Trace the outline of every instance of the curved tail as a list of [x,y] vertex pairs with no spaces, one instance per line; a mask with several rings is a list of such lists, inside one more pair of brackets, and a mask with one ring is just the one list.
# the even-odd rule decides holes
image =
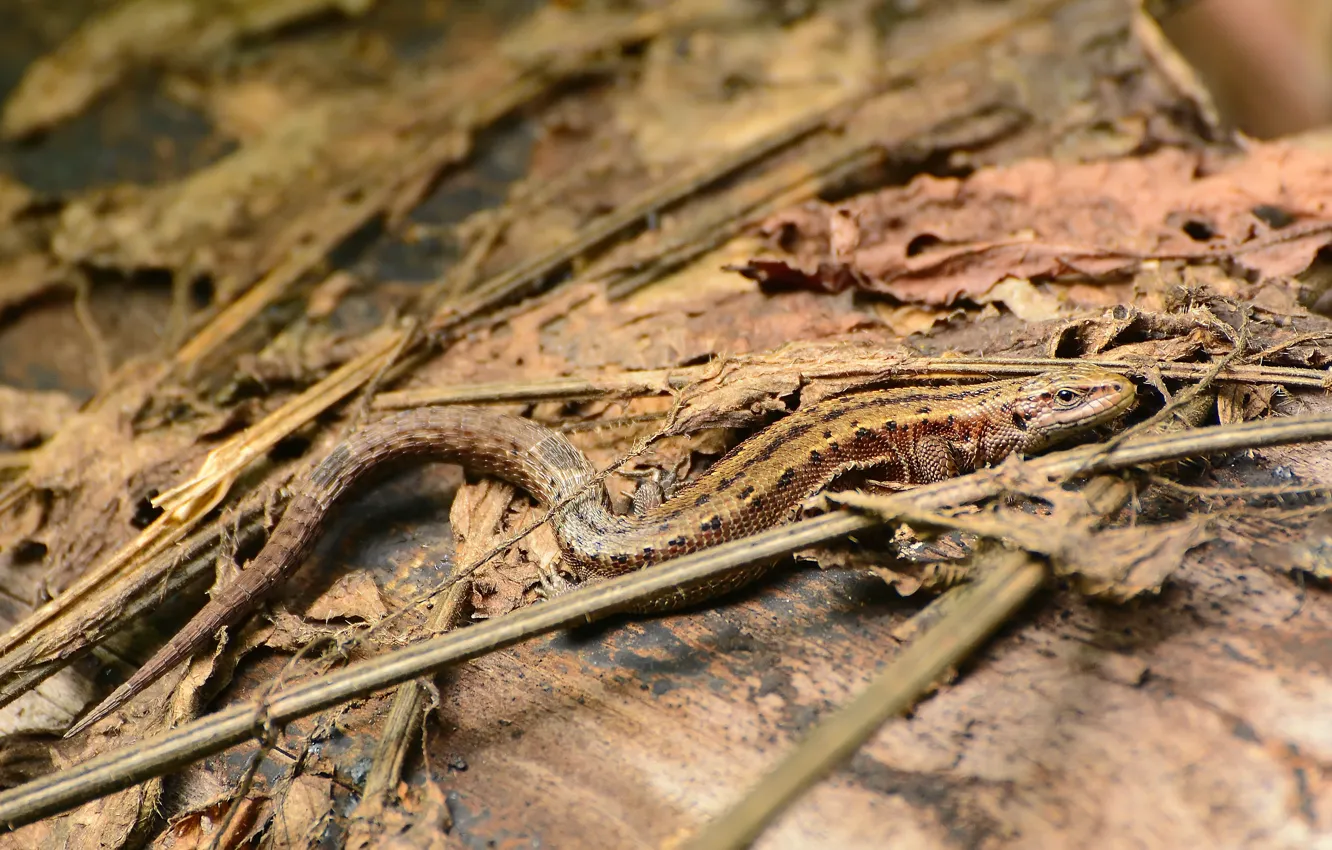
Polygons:
[[[479,408],[419,408],[372,423],[337,447],[297,488],[270,539],[249,567],[197,613],[194,618],[128,680],[65,733],[68,738],[110,714],[199,649],[222,628],[236,623],[259,599],[287,577],[304,561],[323,527],[323,520],[335,500],[366,474],[388,462],[414,456],[454,462],[513,481],[547,505],[581,489],[595,478],[591,463],[560,434],[530,421]],[[580,508],[594,517],[609,516],[603,489]]]
[[113,712],[204,646],[219,630],[232,625],[250,610],[251,603],[263,597],[301,563],[315,536],[306,532],[305,521],[315,506],[309,496],[294,497],[282,519],[256,560],[204,606],[195,616],[125,682],[66,732],[65,738],[77,734]]

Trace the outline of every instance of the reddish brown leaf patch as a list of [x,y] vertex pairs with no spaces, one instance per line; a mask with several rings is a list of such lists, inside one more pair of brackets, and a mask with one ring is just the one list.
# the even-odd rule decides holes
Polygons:
[[1202,153],[1168,149],[1147,157],[1073,165],[1031,159],[1008,167],[982,170],[965,179],[920,176],[904,186],[857,198],[843,205],[809,204],[771,218],[762,226],[775,255],[758,257],[736,270],[769,286],[839,291],[852,287],[893,296],[901,301],[941,306],[982,295],[1004,278],[1111,278],[1128,274],[1148,260],[1216,261],[1258,279],[1300,273],[1332,238],[1332,159],[1319,152],[1279,144],[1256,146],[1242,158],[1220,160]]

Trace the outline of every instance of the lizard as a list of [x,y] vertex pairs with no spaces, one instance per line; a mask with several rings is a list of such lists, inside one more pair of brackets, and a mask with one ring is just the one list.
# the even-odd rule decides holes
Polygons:
[[[314,544],[335,501],[369,473],[389,463],[413,457],[449,462],[517,484],[549,510],[564,561],[578,580],[611,577],[743,537],[792,519],[802,503],[844,472],[870,468],[895,487],[932,483],[996,463],[1013,454],[1029,454],[1113,420],[1134,404],[1136,389],[1128,377],[1096,367],[1073,363],[1034,376],[958,386],[871,389],[830,396],[795,411],[740,444],[668,498],[638,515],[617,515],[591,461],[562,434],[526,418],[472,407],[422,407],[375,420],[334,448],[294,490],[283,515],[260,553],[134,674],[65,734],[77,734],[124,704],[238,620],[303,562]],[[772,565],[746,566],[706,583],[643,602],[638,612],[663,611],[704,600],[742,586]]]

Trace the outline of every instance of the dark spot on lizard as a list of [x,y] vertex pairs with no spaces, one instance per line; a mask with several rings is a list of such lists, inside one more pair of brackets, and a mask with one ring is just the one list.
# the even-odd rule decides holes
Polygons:
[[825,430],[823,433],[823,438],[827,440],[831,440],[833,436],[833,432],[830,430]]
[[733,475],[721,478],[718,482],[716,490],[719,492],[729,489],[735,483],[746,476],[746,471],[741,471]]
[[706,493],[701,495],[697,498],[695,502],[695,506],[701,506],[706,504],[710,501],[711,495]]
[[931,407],[925,405],[918,408],[916,412],[922,415],[928,415],[931,411]]
[[873,432],[869,428],[860,427],[855,430],[855,436],[859,439],[866,439],[872,436]]
[[898,425],[896,421],[888,421],[884,426],[886,431],[890,432],[894,432],[898,429]]
[[778,435],[766,443],[762,449],[757,451],[754,458],[755,461],[766,461],[775,456],[782,447],[786,441],[782,435]]
[[679,536],[671,539],[668,542],[668,546],[675,547],[684,547],[687,543],[687,538],[683,536]]
[[777,481],[777,486],[783,488],[791,486],[794,482],[796,477],[796,470],[793,468],[786,468]]
[[785,435],[788,440],[802,436],[813,428],[813,423],[803,423],[789,428]]
[[763,501],[761,496],[755,496],[749,503],[749,507],[754,510],[757,510],[761,508]]
[[610,559],[613,564],[620,565],[628,564],[631,559],[629,555],[624,553],[615,553],[610,556]]
[[840,409],[834,409],[822,416],[820,421],[825,422],[833,422],[840,418],[849,411],[845,408]]
[[811,450],[809,454],[809,458],[811,462],[817,464],[822,461],[822,455],[819,451],[815,450]]
[[720,516],[714,516],[700,524],[700,530],[704,532],[721,529],[722,523]]
[[753,486],[747,486],[741,490],[739,494],[739,499],[745,499],[754,493],[755,489]]

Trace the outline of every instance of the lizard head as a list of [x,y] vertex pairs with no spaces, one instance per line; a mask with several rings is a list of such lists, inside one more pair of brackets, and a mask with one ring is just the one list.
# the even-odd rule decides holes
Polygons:
[[1133,404],[1136,394],[1135,386],[1126,376],[1097,367],[1078,365],[1058,368],[1022,381],[1012,408],[1014,426],[1027,433],[1033,448],[1041,447],[1107,422],[1124,412]]

